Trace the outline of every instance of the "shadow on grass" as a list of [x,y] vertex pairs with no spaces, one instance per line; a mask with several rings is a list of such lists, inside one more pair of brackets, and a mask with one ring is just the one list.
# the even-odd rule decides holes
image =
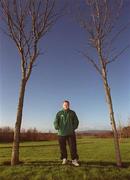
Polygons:
[[[62,162],[61,160],[57,161],[58,160],[52,161],[48,161],[42,160],[44,161],[27,161],[29,162],[20,161],[19,165],[34,166],[52,167],[63,166],[73,166],[71,162],[71,161],[68,160],[68,161],[67,165],[62,165],[61,162]],[[107,168],[109,167],[114,168],[112,167],[118,168],[116,164],[117,163],[112,162],[102,161],[88,161],[90,162],[84,161],[79,161],[80,167],[84,167],[87,168],[85,167],[94,168],[92,167],[99,168]],[[122,168],[126,168],[130,167],[130,162],[123,162]],[[3,162],[0,166],[4,165],[9,166],[11,165],[10,161],[6,161],[4,162]]]
[[[58,146],[58,144],[42,144],[44,145],[40,144],[42,145],[20,145],[20,148],[26,147],[24,148],[28,147],[26,148],[31,148],[34,147],[32,148],[37,147],[44,147],[48,146],[46,147],[50,146],[48,147],[53,146]],[[12,146],[3,146],[1,147],[0,148],[12,148]]]
[[[36,144],[32,145],[20,145],[20,148],[26,147],[24,148],[28,147],[26,148],[30,148],[34,147],[32,148],[37,147],[49,147],[58,146],[58,144]],[[78,142],[78,145],[83,144],[92,144],[96,142],[90,141],[88,142]],[[12,148],[12,146],[10,145],[8,146],[2,146],[0,147],[1,149],[5,149]],[[45,142],[44,140],[43,142]],[[39,142],[39,141],[38,140],[38,142]]]
[[[116,164],[116,162],[102,161],[88,161],[90,162],[84,161],[80,161],[82,167],[87,167],[87,166],[91,167],[95,167],[99,168],[102,167],[100,168],[105,167],[117,167],[118,168]],[[130,167],[130,162],[122,162],[122,167],[120,168],[126,168]]]

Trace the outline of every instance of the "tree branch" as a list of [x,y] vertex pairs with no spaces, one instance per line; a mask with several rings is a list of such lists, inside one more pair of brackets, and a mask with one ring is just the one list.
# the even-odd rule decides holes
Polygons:
[[111,63],[117,60],[117,59],[120,55],[124,53],[124,51],[126,51],[129,47],[130,49],[130,45],[128,45],[123,49],[110,60],[106,62],[106,65]]
[[93,66],[97,71],[101,76],[102,74],[102,72],[100,68],[91,57],[87,54],[83,52],[79,51],[78,52],[84,56],[88,61],[92,66],[93,64]]

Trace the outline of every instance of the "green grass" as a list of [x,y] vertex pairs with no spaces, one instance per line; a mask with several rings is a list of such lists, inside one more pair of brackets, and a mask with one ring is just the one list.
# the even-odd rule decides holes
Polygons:
[[[28,179],[41,180],[83,180],[130,180],[130,139],[124,139],[120,145],[121,149],[122,159],[124,167],[122,168],[117,168],[116,166],[114,149],[113,140],[111,139],[95,138],[86,137],[77,140],[78,145],[78,152],[80,159],[80,167],[73,167],[70,162],[66,165],[61,165],[59,150],[58,142],[56,141],[27,142],[20,143],[20,156],[21,164],[17,166],[13,167],[10,166],[10,162],[12,143],[0,143],[0,180],[15,180],[15,179],[19,180],[23,179],[28,180]],[[69,161],[70,159],[70,153],[69,155]]]

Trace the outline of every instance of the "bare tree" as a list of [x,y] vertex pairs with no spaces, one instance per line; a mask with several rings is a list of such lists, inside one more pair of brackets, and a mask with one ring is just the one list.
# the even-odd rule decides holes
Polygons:
[[128,49],[129,45],[127,46],[123,49],[115,54],[113,47],[114,42],[116,41],[125,28],[121,28],[118,32],[114,30],[116,22],[118,19],[119,15],[122,5],[122,0],[108,1],[110,0],[85,0],[83,6],[80,5],[80,9],[78,9],[78,22],[80,22],[81,27],[87,32],[88,36],[88,42],[89,48],[91,48],[95,51],[97,55],[97,59],[93,58],[86,50],[81,52],[83,55],[88,61],[96,70],[99,74],[103,82],[106,98],[106,102],[107,102],[110,119],[110,121],[113,133],[114,139],[115,151],[117,166],[122,166],[121,157],[118,138],[118,134],[115,121],[113,106],[111,93],[110,88],[110,86],[108,82],[108,65],[117,60],[120,55],[127,49]]
[[23,106],[24,102],[24,97],[26,85],[29,79],[32,72],[32,70],[35,65],[37,58],[41,53],[39,47],[39,42],[43,36],[47,35],[46,34],[51,28],[55,23],[57,19],[61,16],[61,11],[57,10],[57,0],[0,0],[1,19],[3,20],[2,31],[7,35],[14,41],[19,53],[21,62],[21,80],[19,96],[18,102],[17,113],[16,121],[14,131],[14,139],[13,144],[11,161],[11,165],[15,165],[19,163],[19,151],[20,135],[20,131],[22,119]]

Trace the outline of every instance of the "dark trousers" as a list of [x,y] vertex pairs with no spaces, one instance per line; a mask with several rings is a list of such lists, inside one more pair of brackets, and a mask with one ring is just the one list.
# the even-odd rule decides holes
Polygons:
[[77,153],[76,137],[75,133],[73,135],[63,136],[58,136],[58,138],[60,149],[61,156],[60,159],[66,158],[67,160],[67,147],[66,149],[67,141],[69,146],[71,157],[72,160],[77,159],[79,159],[79,157]]

